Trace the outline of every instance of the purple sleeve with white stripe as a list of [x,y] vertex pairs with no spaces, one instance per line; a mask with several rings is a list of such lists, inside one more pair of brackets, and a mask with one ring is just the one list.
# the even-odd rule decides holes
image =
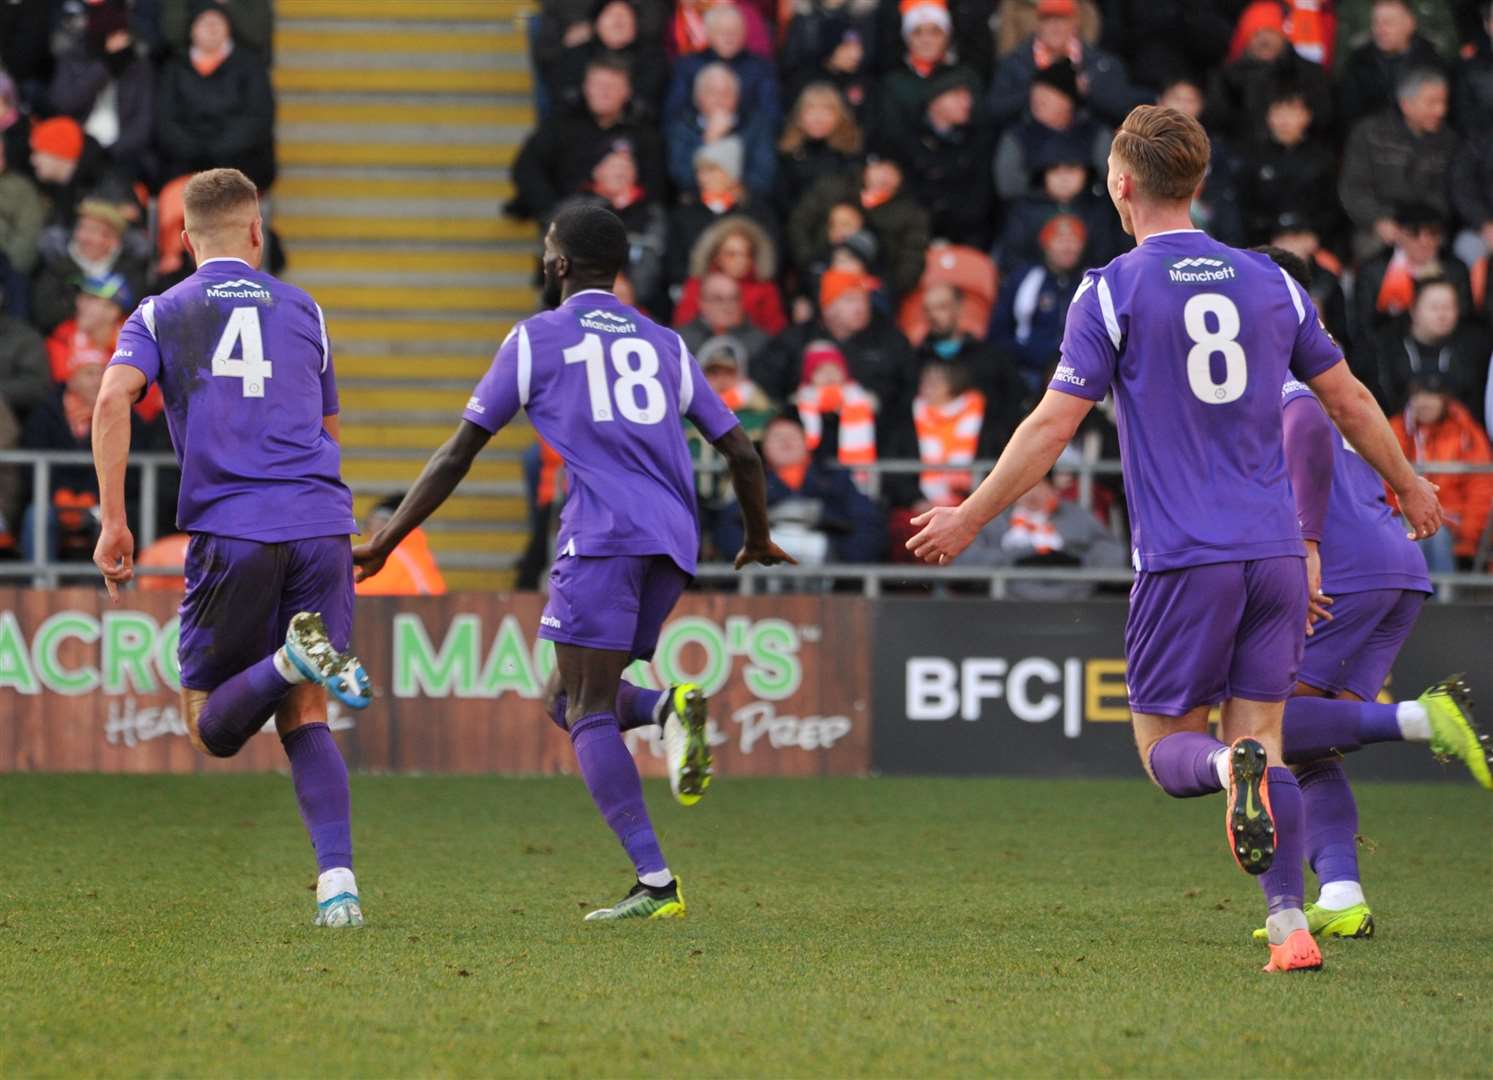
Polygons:
[[463,418],[491,433],[495,433],[510,421],[525,402],[526,393],[521,393],[521,381],[526,392],[531,360],[527,331],[521,326],[513,330],[498,351],[489,369],[476,386],[463,413]]
[[134,367],[145,375],[148,387],[159,379],[161,359],[153,328],[155,298],[147,298],[127,319],[118,336],[116,347],[108,365],[122,364]]
[[1090,272],[1079,287],[1068,310],[1059,364],[1048,388],[1096,402],[1104,399],[1115,376],[1118,360],[1119,329],[1107,285],[1096,272]]
[[1299,380],[1308,381],[1323,373],[1344,359],[1342,348],[1327,331],[1310,296],[1293,280],[1287,277],[1287,282],[1299,320],[1290,366],[1292,372]]
[[681,338],[679,344],[686,374],[681,381],[681,411],[695,426],[708,441],[714,443],[739,424],[739,420],[709,385],[698,363]]

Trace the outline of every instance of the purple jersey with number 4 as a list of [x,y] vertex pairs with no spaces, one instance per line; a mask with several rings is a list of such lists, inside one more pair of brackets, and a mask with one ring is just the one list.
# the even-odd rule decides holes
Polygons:
[[176,525],[181,530],[269,543],[357,533],[350,491],[341,480],[339,446],[323,429],[323,417],[339,412],[333,368],[321,310],[304,291],[236,259],[210,259],[189,278],[159,296],[145,299],[125,323],[110,363],[133,366],[162,388],[171,438],[182,473]]
[[[1322,569],[1322,591],[1330,596],[1387,589],[1432,592],[1425,559],[1419,546],[1406,537],[1405,528],[1389,505],[1382,479],[1335,430],[1332,481],[1319,549]],[[1287,380],[1282,390],[1282,408],[1301,398],[1315,398],[1310,388],[1295,380]]]
[[1266,256],[1229,247],[1194,229],[1155,234],[1099,271],[1088,271],[1069,309],[1060,359],[1051,388],[1096,402],[1114,391],[1136,570],[1147,572],[1305,554],[1283,454],[1280,390],[1289,370],[1302,380],[1311,379],[1341,361],[1342,353],[1320,324],[1311,298]]
[[584,557],[666,555],[689,575],[696,569],[699,541],[693,468],[680,418],[688,417],[708,440],[716,441],[739,423],[706,382],[698,365],[676,332],[658,325],[605,291],[590,290],[573,295],[557,309],[527,319],[512,330],[468,403],[463,418],[494,433],[523,407],[540,435],[564,460],[570,485],[557,537],[560,552]]

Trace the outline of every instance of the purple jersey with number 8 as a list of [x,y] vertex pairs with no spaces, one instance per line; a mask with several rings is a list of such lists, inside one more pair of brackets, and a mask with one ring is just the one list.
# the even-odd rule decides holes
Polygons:
[[171,438],[182,472],[177,521],[180,530],[269,543],[357,533],[350,491],[341,480],[339,446],[323,429],[323,417],[339,412],[334,375],[322,312],[305,292],[237,259],[209,259],[191,276],[162,295],[145,299],[123,326],[110,365],[130,365],[161,386]]
[[1069,309],[1060,360],[1050,388],[1095,401],[1114,391],[1136,570],[1154,572],[1215,563],[1305,555],[1283,454],[1280,389],[1289,371],[1307,381],[1340,362],[1343,354],[1322,327],[1310,297],[1265,255],[1227,247],[1195,229],[1149,235],[1140,246],[1085,277]]
[[557,309],[534,316],[514,327],[476,388],[463,415],[465,420],[494,433],[524,407],[535,429],[564,460],[570,485],[557,539],[560,553],[583,557],[665,555],[687,574],[695,573],[699,541],[693,466],[682,429],[682,418],[690,419],[707,440],[716,441],[739,423],[711,388],[678,333],[653,322],[606,291],[588,290],[573,295]]

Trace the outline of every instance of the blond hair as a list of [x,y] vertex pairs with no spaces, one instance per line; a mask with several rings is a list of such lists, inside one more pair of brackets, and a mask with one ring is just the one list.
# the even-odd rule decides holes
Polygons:
[[1116,133],[1112,143],[1112,151],[1116,158],[1128,167],[1142,194],[1161,201],[1180,201],[1190,199],[1201,183],[1208,168],[1211,150],[1208,136],[1198,121],[1175,109],[1151,105],[1141,105],[1132,110]]
[[862,134],[853,114],[838,89],[828,82],[817,82],[806,86],[797,99],[779,144],[779,151],[789,154],[796,153],[808,139],[800,124],[801,115],[810,103],[819,101],[831,104],[837,114],[837,122],[826,141],[830,148],[840,153],[850,155],[858,154],[862,146]]
[[212,233],[242,217],[250,221],[258,212],[258,190],[242,171],[231,168],[217,168],[195,174],[187,183],[182,193],[186,229],[193,236]]

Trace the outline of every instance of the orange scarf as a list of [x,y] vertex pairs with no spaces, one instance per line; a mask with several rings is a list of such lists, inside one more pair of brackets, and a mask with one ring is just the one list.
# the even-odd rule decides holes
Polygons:
[[775,468],[775,472],[779,479],[794,492],[802,490],[806,481],[809,464],[807,460],[799,464]]
[[736,384],[719,395],[723,403],[733,412],[738,412],[744,408],[757,393],[756,385],[746,378],[742,378]]
[[1414,302],[1415,280],[1403,253],[1396,249],[1387,268],[1376,299],[1376,310],[1391,315],[1398,315],[1409,309]]
[[[986,400],[980,391],[968,391],[943,406],[933,406],[920,397],[914,400],[913,411],[922,463],[929,465],[970,465],[974,461],[984,420]],[[920,480],[924,496],[935,505],[955,505],[970,491],[972,478],[969,472],[930,471],[922,472]]]
[[1008,529],[1001,541],[1002,547],[1008,550],[1031,551],[1037,554],[1046,554],[1064,548],[1064,540],[1051,521],[1051,510],[1057,508],[1055,502],[1047,512],[1036,512],[1019,509],[1013,511]]
[[190,61],[195,71],[203,78],[209,77],[223,64],[233,51],[232,43],[228,42],[218,53],[208,54],[194,47],[189,51]]
[[795,396],[795,403],[804,426],[807,445],[811,452],[818,448],[823,438],[823,416],[827,413],[839,415],[838,461],[847,466],[873,464],[877,459],[875,424],[876,404],[874,397],[858,384],[852,383],[818,386],[806,385],[801,387]]
[[1077,70],[1082,71],[1083,52],[1080,40],[1076,37],[1070,39],[1066,51],[1061,53],[1050,48],[1038,39],[1034,39],[1033,44],[1034,60],[1038,69],[1043,70],[1065,57],[1071,61]]

